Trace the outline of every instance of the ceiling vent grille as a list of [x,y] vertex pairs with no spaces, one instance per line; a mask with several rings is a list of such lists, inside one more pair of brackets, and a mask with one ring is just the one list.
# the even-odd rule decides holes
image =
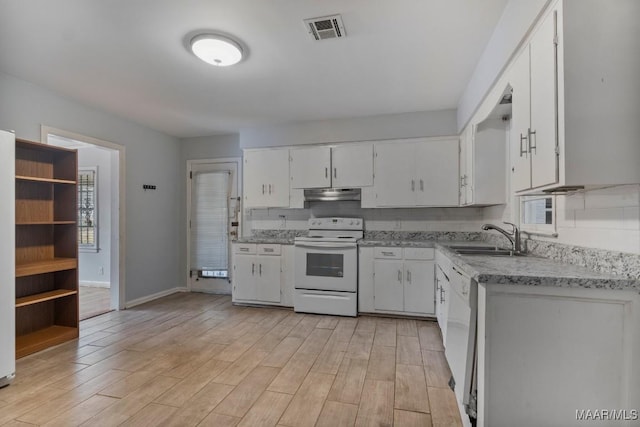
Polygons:
[[340,15],[332,15],[317,18],[305,19],[304,21],[310,34],[316,41],[320,41],[328,39],[344,37],[346,35],[343,23]]

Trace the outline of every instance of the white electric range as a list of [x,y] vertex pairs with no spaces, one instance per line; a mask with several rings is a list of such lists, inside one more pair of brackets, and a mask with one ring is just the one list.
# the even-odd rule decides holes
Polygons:
[[358,262],[357,241],[363,237],[363,220],[359,218],[313,218],[308,221],[309,235],[295,238],[295,265],[294,308],[295,312],[301,312],[351,316],[357,316]]

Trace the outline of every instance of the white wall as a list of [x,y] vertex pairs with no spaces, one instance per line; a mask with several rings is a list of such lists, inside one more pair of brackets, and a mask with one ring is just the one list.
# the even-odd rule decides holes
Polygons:
[[308,209],[254,209],[245,211],[245,229],[250,230],[307,230],[307,220],[312,217],[343,216],[364,218],[366,230],[373,231],[447,231],[480,232],[483,219],[483,208],[446,208],[360,209],[360,202],[313,202]]
[[240,132],[240,148],[251,148],[321,143],[347,142],[432,136],[445,136],[457,134],[455,110],[440,110],[442,111],[420,112],[340,119],[310,121],[245,129]]
[[78,149],[78,167],[97,167],[97,174],[98,244],[99,252],[79,250],[79,282],[92,282],[106,286],[110,284],[111,246],[111,186],[112,178],[111,151],[95,147],[84,147]]
[[[0,72],[0,129],[15,129],[17,137],[39,141],[41,124],[109,141],[126,146],[126,291],[125,300],[129,301],[174,288],[179,285],[179,260],[182,249],[179,245],[179,209],[178,202],[179,186],[184,182],[179,177],[178,169],[179,147],[177,139],[66,98],[33,84]],[[142,184],[155,184],[158,190],[143,192]]]
[[[571,245],[637,254],[640,254],[640,185],[625,185],[610,188],[594,190],[568,195],[556,196],[557,238],[532,236],[531,239]],[[517,220],[511,212],[510,205],[485,209],[485,217],[486,222],[510,221]]]
[[505,68],[509,61],[520,45],[526,34],[530,31],[533,24],[550,0],[509,0],[497,25],[458,103],[457,114],[457,130],[462,130]]

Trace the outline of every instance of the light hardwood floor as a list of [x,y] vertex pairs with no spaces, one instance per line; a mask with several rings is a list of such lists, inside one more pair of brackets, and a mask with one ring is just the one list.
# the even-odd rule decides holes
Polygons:
[[80,285],[79,288],[79,294],[80,298],[79,303],[79,310],[80,320],[82,320],[111,311],[110,304],[110,289],[106,288],[85,286]]
[[453,392],[446,386],[450,374],[444,355],[438,327],[434,322],[370,317],[349,318],[304,314],[278,309],[233,306],[228,296],[183,293],[170,296],[124,311],[107,313],[81,322],[80,339],[18,360],[16,379],[12,385],[0,390],[0,425],[93,426],[385,426],[461,426]]

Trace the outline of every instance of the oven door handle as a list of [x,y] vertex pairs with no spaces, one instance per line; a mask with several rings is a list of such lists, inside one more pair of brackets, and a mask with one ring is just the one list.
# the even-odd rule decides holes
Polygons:
[[319,248],[326,249],[339,249],[352,248],[356,249],[357,245],[352,243],[347,243],[325,242],[316,242],[312,243],[295,243],[295,247],[301,247],[315,249]]

